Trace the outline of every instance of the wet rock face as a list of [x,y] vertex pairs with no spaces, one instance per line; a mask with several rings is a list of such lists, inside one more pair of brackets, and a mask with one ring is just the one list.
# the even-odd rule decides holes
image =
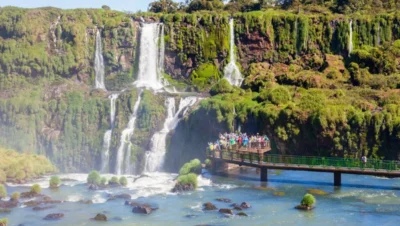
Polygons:
[[52,213],[54,214],[49,214],[43,219],[46,220],[59,220],[63,218],[64,216],[64,214],[62,213]]
[[204,210],[208,210],[206,211],[213,210],[217,210],[217,207],[213,204],[209,202],[208,202],[204,204],[203,203]]
[[107,216],[104,214],[99,213],[99,214],[96,215],[93,219],[96,221],[107,221]]
[[191,191],[196,189],[194,187],[193,184],[186,184],[176,183],[173,189],[172,188],[172,192],[178,193],[180,192]]

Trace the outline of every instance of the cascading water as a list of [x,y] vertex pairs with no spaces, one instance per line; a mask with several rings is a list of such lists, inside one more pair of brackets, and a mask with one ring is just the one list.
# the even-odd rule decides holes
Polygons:
[[107,170],[109,163],[109,154],[111,142],[112,134],[112,132],[114,128],[115,117],[116,107],[116,101],[119,95],[120,94],[113,94],[109,96],[111,109],[110,110],[110,129],[105,132],[103,140],[103,146],[102,163],[101,172],[105,172]]
[[239,69],[236,64],[236,62],[234,50],[235,43],[234,42],[234,20],[230,19],[229,23],[230,27],[230,60],[229,64],[225,67],[224,72],[224,78],[227,79],[230,84],[236,86],[240,86],[243,80],[243,78]]
[[[142,26],[140,42],[139,72],[137,80],[133,83],[138,87],[143,87],[150,88],[154,90],[158,90],[164,87],[163,86],[160,80],[163,69],[162,69],[164,62],[164,46],[163,42],[164,38],[164,29],[162,24],[155,23],[147,24],[143,23]],[[160,47],[158,49],[160,37],[161,39]]]
[[94,64],[95,70],[95,88],[100,89],[106,89],[104,83],[104,73],[105,75],[104,66],[104,62],[102,50],[102,43],[101,36],[99,30],[97,30],[96,37],[96,41],[95,60]]
[[378,22],[377,35],[377,45],[379,46],[381,42],[381,32],[380,29],[381,31],[380,25]]
[[[117,159],[115,173],[119,175],[120,175],[124,172],[123,164],[124,156],[127,156],[126,152],[131,152],[130,148],[131,146],[131,141],[130,141],[132,137],[134,132],[138,109],[141,101],[141,96],[142,92],[140,92],[137,100],[134,106],[133,112],[131,116],[130,117],[127,127],[122,132],[120,141],[120,145],[117,152]],[[129,159],[125,161],[125,167],[130,167],[130,157]]]
[[197,97],[191,97],[181,98],[178,111],[176,111],[175,106],[175,99],[171,97],[166,100],[167,110],[168,110],[167,117],[164,123],[164,126],[162,130],[154,134],[151,140],[150,149],[146,154],[145,163],[145,172],[155,172],[161,170],[163,166],[166,149],[166,138],[168,134],[171,130],[175,129],[181,117],[187,113],[188,107],[192,106],[197,102]]
[[348,56],[350,56],[353,50],[353,32],[352,25],[353,21],[351,20],[350,19],[349,26],[349,38],[348,51],[348,53],[349,51]]

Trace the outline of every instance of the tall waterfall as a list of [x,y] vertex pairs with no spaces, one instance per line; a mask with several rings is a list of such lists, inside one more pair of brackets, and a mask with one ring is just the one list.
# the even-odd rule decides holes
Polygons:
[[234,50],[235,45],[234,40],[234,20],[230,19],[229,23],[230,27],[230,60],[229,64],[225,67],[224,72],[224,78],[227,79],[230,84],[236,86],[240,86],[243,80],[243,78],[239,69],[236,64],[235,53],[235,48]]
[[116,101],[119,95],[119,93],[117,94],[113,94],[109,96],[111,109],[110,110],[110,129],[105,132],[103,140],[103,146],[102,163],[101,172],[105,172],[107,169],[109,165],[109,154],[111,142],[112,134],[114,127],[116,107]]
[[164,60],[164,25],[156,23],[147,24],[143,23],[142,26],[140,42],[139,72],[137,80],[133,83],[138,87],[143,87],[150,88],[154,90],[161,89],[163,86],[161,80],[163,70]]
[[[115,170],[116,174],[121,175],[124,170],[123,161],[125,156],[128,155],[130,156],[131,141],[130,141],[132,137],[134,132],[138,109],[141,101],[141,96],[142,92],[139,92],[139,95],[134,107],[132,115],[130,117],[127,127],[122,132],[120,141],[120,145],[117,152],[117,157],[116,168]],[[131,164],[130,163],[130,159],[125,161],[125,168],[126,167]],[[128,164],[127,166],[126,164],[127,162]],[[129,154],[126,153],[129,152]]]
[[191,97],[181,98],[178,111],[176,111],[175,100],[172,96],[166,100],[167,112],[167,117],[164,123],[164,126],[162,130],[154,134],[151,140],[150,149],[146,154],[145,161],[145,172],[153,172],[161,170],[163,166],[166,149],[166,139],[168,134],[171,130],[175,129],[179,122],[180,118],[186,114],[189,107],[194,105],[197,101],[197,97]]
[[99,30],[97,30],[96,37],[96,41],[95,60],[94,64],[95,70],[95,88],[102,89],[106,90],[104,83],[104,73],[105,75],[104,68],[104,62],[102,50],[102,43],[101,36]]
[[353,49],[353,32],[352,25],[353,21],[351,20],[350,19],[349,26],[349,35],[348,50],[349,53],[348,54],[349,57],[351,53],[352,53]]

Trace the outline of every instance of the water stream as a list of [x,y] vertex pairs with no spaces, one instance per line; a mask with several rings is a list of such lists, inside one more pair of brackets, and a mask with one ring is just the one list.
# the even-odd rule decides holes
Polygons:
[[102,45],[102,42],[100,32],[101,31],[97,30],[96,35],[96,42],[95,59],[94,63],[95,75],[95,88],[98,89],[104,89],[105,91],[104,76],[105,73],[104,64]]
[[110,129],[105,132],[103,140],[103,148],[102,161],[101,172],[108,172],[109,161],[111,141],[112,137],[112,132],[114,128],[116,108],[116,100],[118,99],[119,93],[115,94],[113,94],[109,96],[110,102]]
[[348,56],[350,56],[353,50],[353,30],[352,25],[353,21],[351,20],[350,19],[349,26],[349,36],[348,51],[349,51]]
[[241,86],[242,82],[243,82],[243,78],[239,69],[237,65],[236,64],[235,49],[235,45],[234,24],[234,20],[230,19],[229,23],[230,29],[230,59],[229,64],[225,67],[224,72],[224,78],[232,85],[237,86]]

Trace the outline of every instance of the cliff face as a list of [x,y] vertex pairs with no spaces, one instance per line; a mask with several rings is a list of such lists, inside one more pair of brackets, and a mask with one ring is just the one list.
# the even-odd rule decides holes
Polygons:
[[[273,139],[277,151],[294,154],[351,155],[366,152],[375,157],[398,158],[395,148],[398,143],[397,132],[398,105],[399,61],[400,16],[395,14],[373,16],[310,15],[269,11],[234,14],[237,62],[246,78],[242,89],[231,88],[205,101],[171,134],[167,168],[195,157],[203,157],[207,142],[215,139],[218,133],[241,126],[243,131],[258,131],[266,133]],[[109,93],[93,89],[95,44],[97,29],[101,34],[105,64],[105,84],[108,91],[119,91],[128,87],[116,102],[116,121],[111,144],[110,169],[114,169],[122,130],[126,127],[138,96],[138,90],[130,88],[137,75],[141,28],[139,21],[141,15],[148,22],[160,21],[164,24],[165,58],[165,73],[169,82],[183,90],[207,90],[219,80],[229,60],[229,13],[159,14],[130,15],[108,10],[62,10],[51,8],[29,10],[5,7],[0,10],[0,144],[24,152],[46,154],[63,171],[87,171],[100,166],[104,132],[110,128],[110,106]],[[142,94],[143,100],[140,106],[135,138],[131,150],[136,172],[143,170],[144,152],[149,149],[150,136],[160,128],[165,117],[164,97],[147,91]],[[350,27],[352,31],[352,48],[350,48]],[[176,156],[183,156],[178,162]]]

